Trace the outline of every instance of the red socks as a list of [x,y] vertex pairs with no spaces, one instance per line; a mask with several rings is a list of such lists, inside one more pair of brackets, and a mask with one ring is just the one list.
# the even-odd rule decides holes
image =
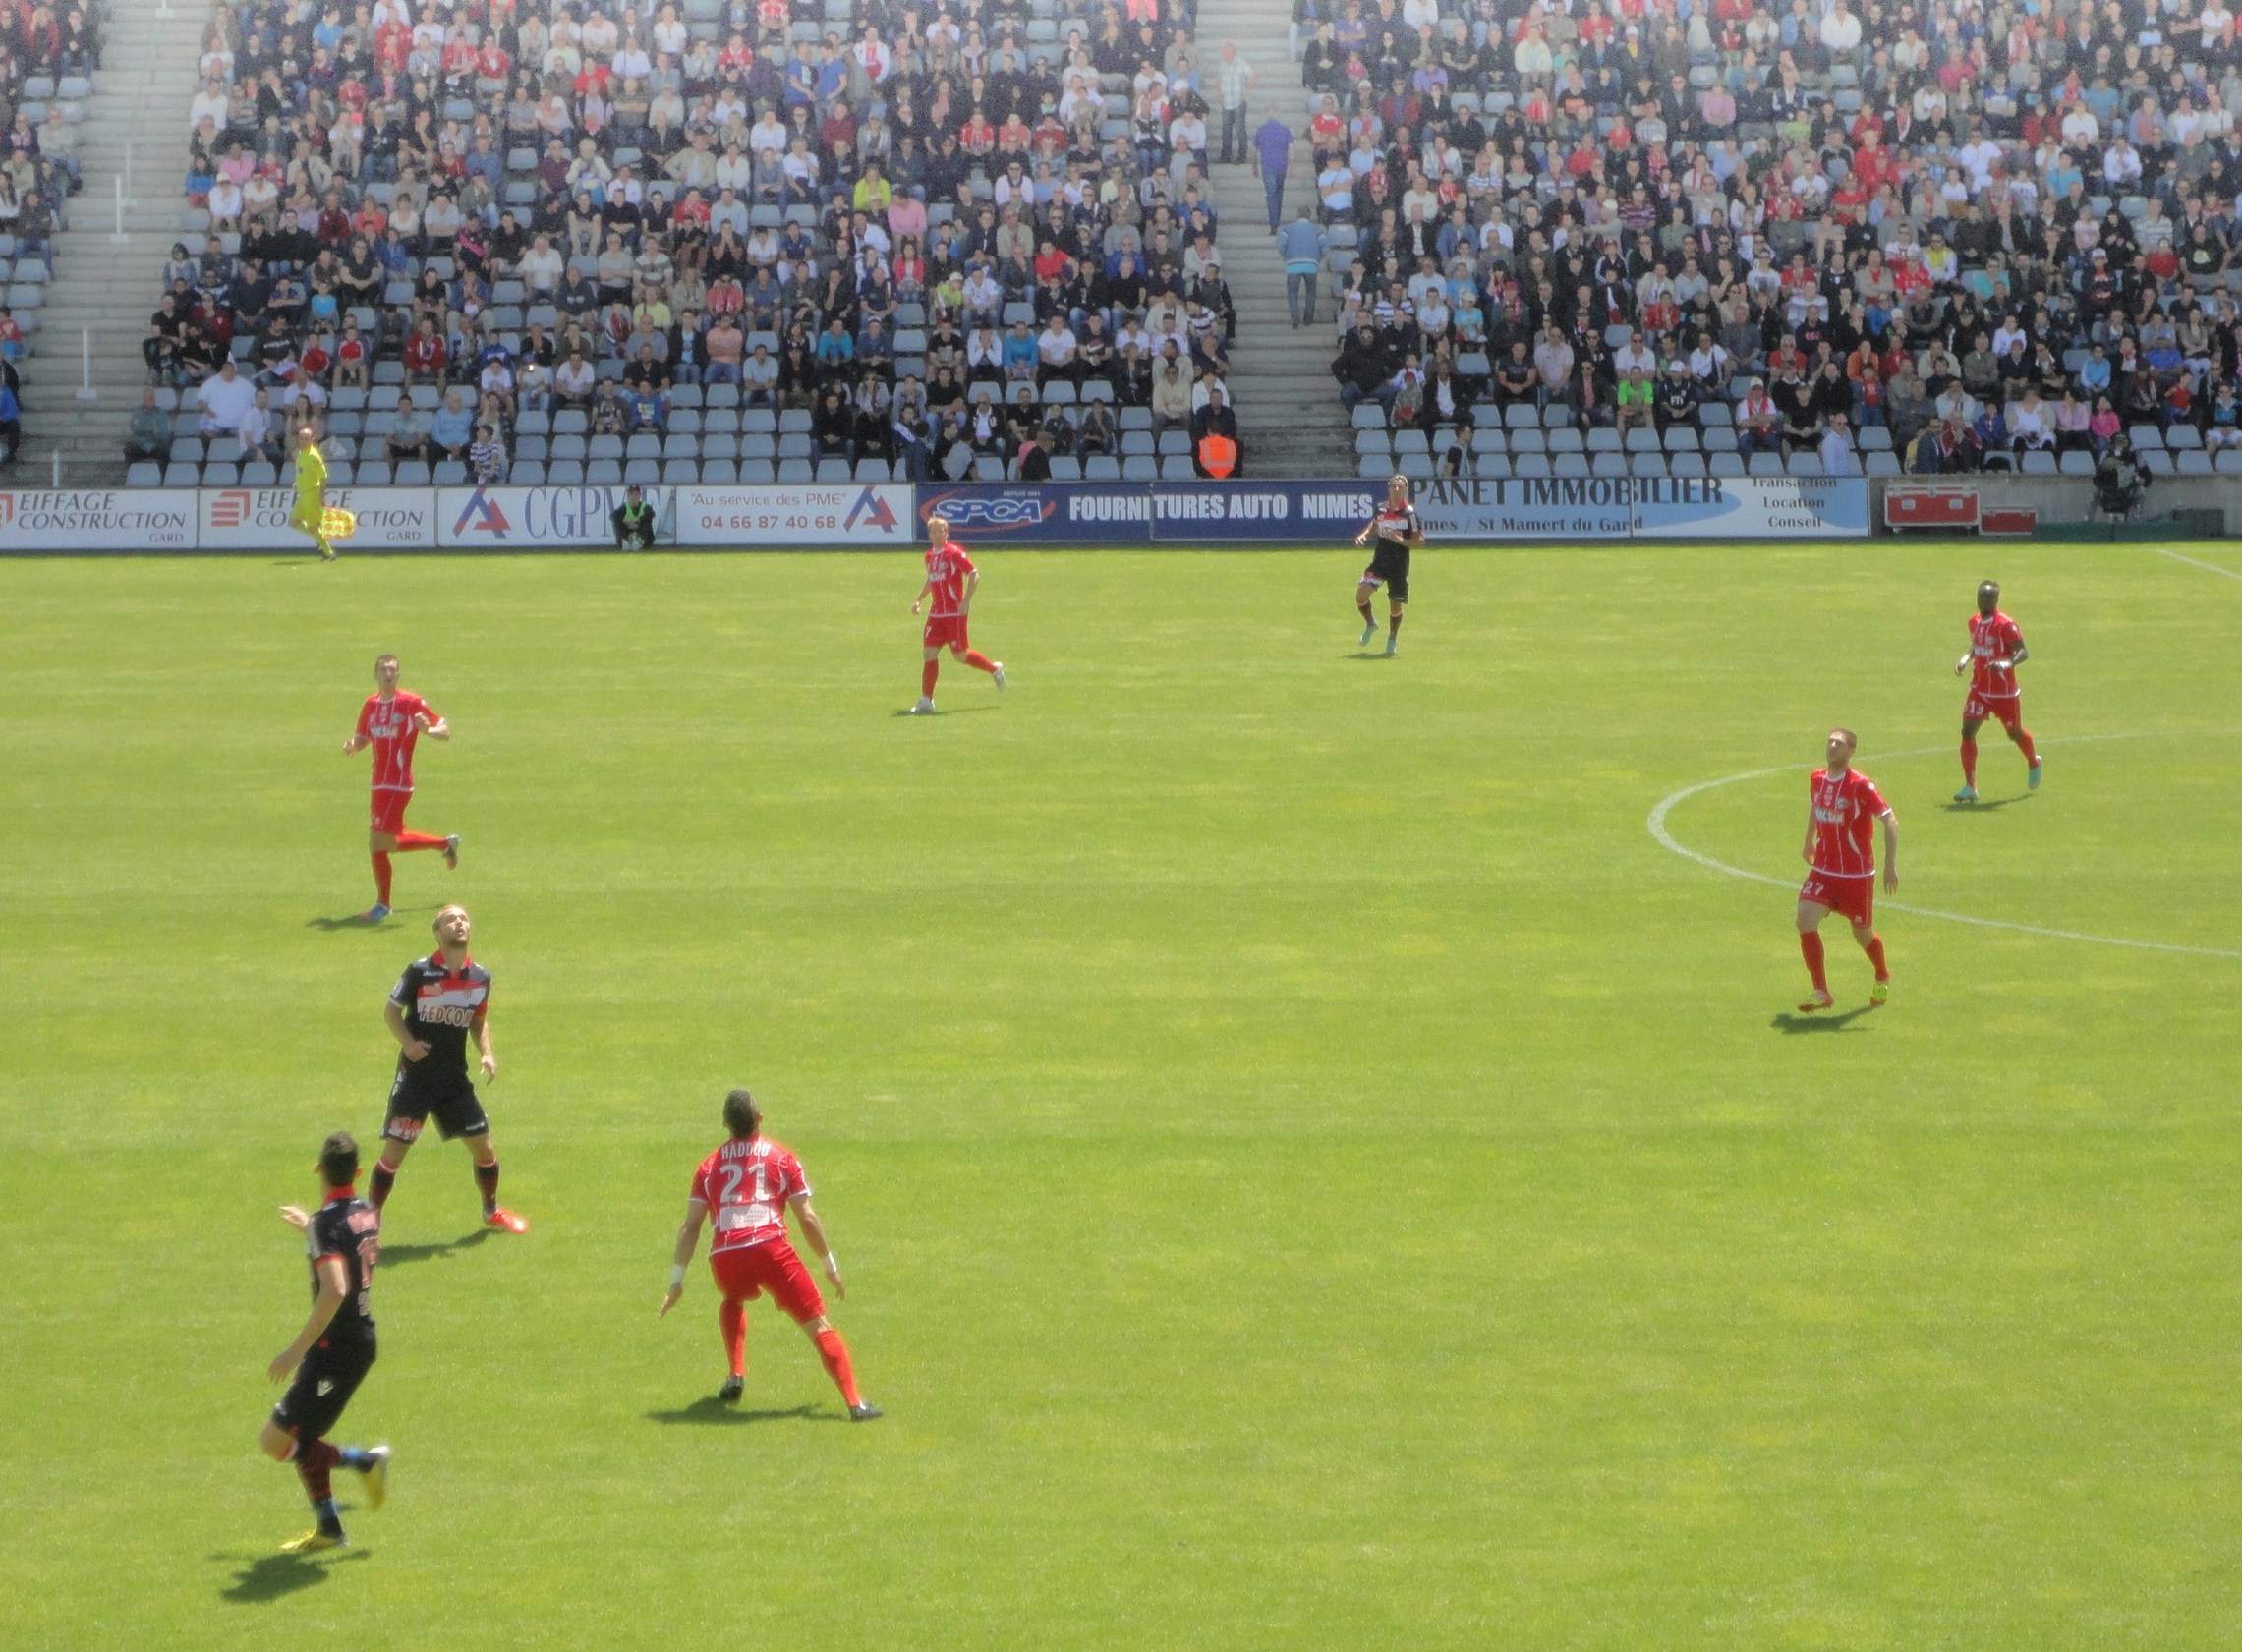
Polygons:
[[939,657],[925,660],[922,671],[922,697],[932,699],[939,672]]
[[1879,936],[1872,934],[1863,944],[1863,948],[1873,966],[1875,979],[1880,982],[1890,980],[1883,944]]
[[1978,755],[1978,745],[1974,737],[1965,737],[1960,744],[1961,763],[1966,786],[1974,787]]
[[848,1405],[854,1408],[863,1402],[854,1378],[846,1345],[838,1331],[829,1328],[815,1335],[815,1341],[822,1361]]
[[447,841],[443,836],[414,831],[402,831],[396,834],[397,852],[424,850],[441,850]]
[[995,663],[976,650],[968,649],[962,656],[964,663],[970,667],[986,673],[994,673]]
[[378,904],[385,906],[390,904],[392,882],[392,868],[388,852],[373,852],[371,857],[376,887]]
[[2018,727],[2013,736],[2015,742],[2025,757],[2029,765],[2035,765],[2039,762],[2033,737],[2028,731]]
[[382,1208],[393,1187],[397,1169],[383,1161],[377,1161],[370,1175],[369,1193],[371,1202],[377,1211]]
[[1825,956],[1822,940],[1818,932],[1801,932],[1800,937],[1801,950],[1813,987],[1818,992],[1826,993]]
[[746,1368],[747,1316],[744,1302],[726,1299],[719,1305],[719,1327],[723,1338],[729,1364],[729,1373],[735,1379],[744,1377]]
[[331,1497],[331,1470],[340,1459],[340,1453],[336,1448],[322,1440],[300,1442],[295,1457],[295,1465],[311,1501],[316,1505],[327,1502]]

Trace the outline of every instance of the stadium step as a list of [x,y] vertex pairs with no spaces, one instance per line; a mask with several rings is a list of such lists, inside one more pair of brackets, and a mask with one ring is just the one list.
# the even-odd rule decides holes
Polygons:
[[[189,110],[198,86],[194,70],[209,12],[183,6],[119,8],[104,31],[104,61],[77,131],[84,189],[68,203],[67,226],[55,239],[54,278],[48,285],[31,355],[19,364],[24,435],[19,457],[3,478],[13,485],[46,485],[53,478],[58,453],[65,486],[109,486],[124,480],[123,437],[145,377],[139,345],[158,297],[161,265],[180,233]],[[124,245],[117,244],[117,181],[124,176],[130,158]],[[81,333],[90,333],[90,382],[97,399],[78,400],[86,364]]]
[[[1265,188],[1248,163],[1210,167],[1210,193],[1221,217],[1224,271],[1238,315],[1230,374],[1248,475],[1351,477],[1355,470],[1351,430],[1328,367],[1336,349],[1330,327],[1292,328],[1282,262],[1268,233]],[[1216,103],[1220,44],[1230,41],[1260,79],[1248,95],[1248,125],[1256,126],[1273,114],[1304,137],[1307,107],[1288,39],[1287,10],[1260,0],[1204,0],[1198,15],[1199,51],[1193,59]],[[1297,154],[1287,175],[1286,211],[1313,198],[1312,168]],[[1210,136],[1219,153],[1220,111],[1209,116]]]

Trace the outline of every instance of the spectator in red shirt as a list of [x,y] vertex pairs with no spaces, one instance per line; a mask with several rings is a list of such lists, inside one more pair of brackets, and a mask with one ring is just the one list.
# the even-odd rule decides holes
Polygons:
[[432,319],[424,316],[404,347],[403,358],[409,380],[415,382],[441,383],[448,359],[447,349]]

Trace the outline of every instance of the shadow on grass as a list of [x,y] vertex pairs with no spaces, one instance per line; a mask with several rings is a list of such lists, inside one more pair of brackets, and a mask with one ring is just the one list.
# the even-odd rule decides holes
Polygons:
[[1952,814],[1964,814],[1993,812],[2015,805],[2029,802],[2036,794],[2028,792],[1995,799],[1981,799],[1975,802],[1958,801],[1952,800],[1941,806],[1945,812]]
[[[229,1585],[220,1591],[221,1598],[239,1604],[258,1604],[283,1599],[324,1582],[331,1566],[372,1558],[370,1549],[350,1549],[337,1552],[332,1550],[316,1558],[279,1554],[263,1555],[240,1567]],[[212,1558],[231,1564],[237,1557],[220,1556]]]
[[1785,1011],[1774,1016],[1770,1023],[1771,1028],[1787,1034],[1841,1032],[1855,1030],[1852,1024],[1861,1017],[1869,1013],[1874,1006],[1863,1005],[1833,1015],[1824,1013],[1801,1014]]
[[1388,655],[1381,649],[1370,649],[1346,654],[1338,657],[1354,661],[1366,661],[1398,658],[1398,655]]
[[402,1264],[440,1258],[480,1245],[488,1240],[494,1230],[488,1227],[479,1227],[454,1239],[437,1243],[410,1244],[381,1244],[378,1254],[378,1267],[387,1268]]
[[646,1415],[648,1420],[662,1424],[736,1425],[784,1420],[819,1422],[837,1422],[847,1420],[841,1414],[808,1403],[785,1409],[743,1410],[711,1395],[682,1409],[649,1411]]
[[906,719],[930,716],[949,716],[993,712],[1001,708],[995,705],[982,705],[946,711],[940,710],[930,712],[918,712],[906,708],[891,713],[893,718]]
[[392,907],[388,918],[371,922],[360,913],[342,917],[315,917],[307,920],[305,927],[330,933],[341,931],[373,931],[386,928],[390,919],[426,912],[431,914],[440,909],[437,904],[430,904],[409,907],[403,906]]

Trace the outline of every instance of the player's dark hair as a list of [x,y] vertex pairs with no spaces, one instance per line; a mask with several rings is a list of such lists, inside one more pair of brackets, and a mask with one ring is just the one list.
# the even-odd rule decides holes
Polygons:
[[360,1164],[359,1148],[354,1136],[346,1130],[332,1133],[325,1140],[319,1153],[319,1167],[324,1183],[331,1188],[349,1187],[356,1181]]
[[763,1115],[750,1091],[744,1088],[736,1088],[728,1093],[723,1104],[723,1121],[733,1137],[743,1139],[755,1136],[759,1130]]

